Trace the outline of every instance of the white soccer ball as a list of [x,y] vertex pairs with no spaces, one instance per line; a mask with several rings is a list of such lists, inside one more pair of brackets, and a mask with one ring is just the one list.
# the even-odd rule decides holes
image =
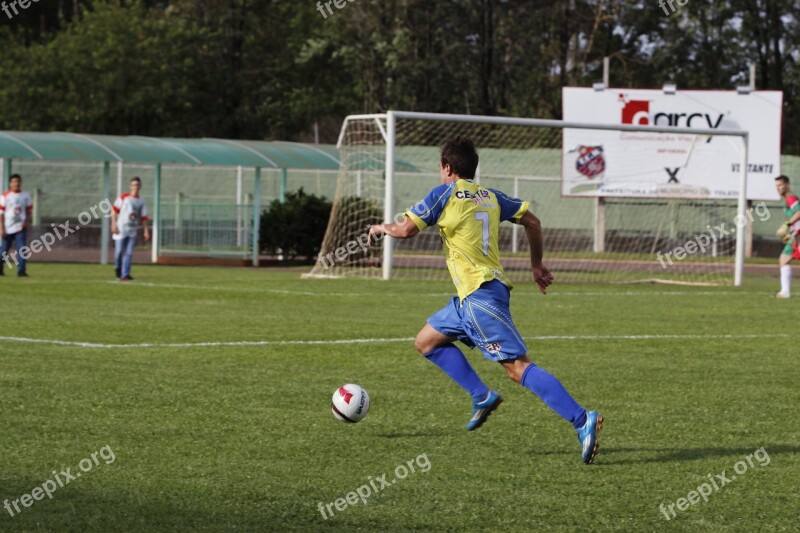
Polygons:
[[345,422],[355,423],[366,417],[369,411],[370,405],[370,400],[367,391],[358,385],[354,384],[345,384],[340,387],[334,392],[331,405],[333,415],[338,419]]

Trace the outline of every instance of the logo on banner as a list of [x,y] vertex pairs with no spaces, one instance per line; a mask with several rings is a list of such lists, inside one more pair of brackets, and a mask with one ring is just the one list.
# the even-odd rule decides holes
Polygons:
[[619,99],[623,104],[622,111],[622,124],[641,125],[650,125],[650,101],[646,100],[628,100],[625,95],[620,94]]
[[[651,117],[650,100],[632,100],[625,94],[619,94],[618,100],[622,105],[621,124],[666,126],[715,129],[719,129],[725,120],[726,113],[721,113],[714,115],[707,113],[686,111],[664,112],[666,111],[655,112]],[[740,129],[739,125],[729,117],[726,126],[732,129]],[[711,141],[710,137],[707,142]]]
[[584,146],[582,145],[577,147],[578,155],[576,162],[576,170],[581,174],[591,179],[605,171],[605,163],[604,150],[602,146]]

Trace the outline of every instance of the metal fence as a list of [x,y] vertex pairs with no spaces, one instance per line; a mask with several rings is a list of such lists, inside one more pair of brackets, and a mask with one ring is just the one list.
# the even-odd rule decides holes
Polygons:
[[[104,199],[112,202],[122,192],[127,191],[129,179],[138,175],[143,181],[142,195],[150,209],[150,218],[159,217],[157,246],[139,245],[139,257],[185,256],[253,258],[254,229],[258,218],[256,211],[268,209],[272,201],[282,201],[288,193],[302,189],[307,193],[334,199],[338,172],[322,170],[261,169],[257,187],[255,169],[246,167],[193,165],[151,165],[127,163],[82,163],[15,159],[12,167],[3,170],[23,175],[23,189],[31,194],[34,204],[29,241],[66,223],[76,224],[79,215],[99,205]],[[110,233],[104,226],[102,217],[93,217],[81,229],[56,242],[48,253],[35,257],[34,261],[61,260],[107,263],[110,259],[111,247]],[[556,182],[535,183],[528,180],[508,178],[505,188],[531,200],[538,211],[558,213],[561,201]],[[561,220],[555,214],[547,221],[550,228],[574,227],[591,230],[591,219],[589,207],[576,209],[573,202],[571,216]],[[753,229],[756,249],[760,242],[771,243],[774,239],[774,221],[782,219],[782,207],[776,202],[769,205],[772,216],[770,223],[756,224]],[[399,207],[415,203],[436,181],[436,176],[421,176],[413,190],[397,189]],[[800,157],[783,156],[783,172],[795,181],[800,177]],[[156,175],[159,176],[160,210],[154,214]],[[757,248],[754,255],[761,255]]]
[[[67,222],[74,227],[81,213],[89,212],[104,200],[112,202],[122,193],[127,192],[130,178],[138,175],[142,181],[142,196],[146,201],[151,220],[159,216],[158,235],[154,237],[155,245],[139,245],[140,251],[147,250],[153,258],[174,255],[215,257],[252,258],[257,210],[269,209],[271,202],[283,200],[287,194],[302,188],[305,192],[332,199],[335,191],[337,172],[320,170],[261,169],[257,186],[255,168],[225,166],[153,165],[114,163],[106,168],[103,163],[86,163],[14,160],[11,172],[20,174],[23,179],[23,189],[32,195],[33,209],[29,241]],[[108,262],[111,254],[110,233],[104,227],[103,217],[94,217],[65,239],[58,240],[47,254],[33,259]],[[156,181],[159,189],[159,209],[155,214]]]

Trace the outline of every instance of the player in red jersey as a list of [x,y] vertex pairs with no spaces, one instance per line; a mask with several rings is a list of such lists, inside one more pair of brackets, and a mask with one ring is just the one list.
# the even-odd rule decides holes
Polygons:
[[778,229],[778,234],[785,244],[779,259],[781,286],[781,290],[775,295],[779,298],[789,298],[791,294],[792,269],[791,264],[792,260],[800,258],[800,198],[791,192],[789,178],[784,175],[776,177],[776,187],[784,202],[784,211],[787,221]]

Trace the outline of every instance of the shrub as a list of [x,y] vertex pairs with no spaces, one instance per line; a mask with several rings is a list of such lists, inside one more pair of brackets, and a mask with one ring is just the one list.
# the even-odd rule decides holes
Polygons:
[[332,204],[323,197],[305,193],[301,187],[297,192],[287,193],[284,203],[274,199],[262,213],[259,240],[260,251],[273,254],[281,253],[288,259],[305,258],[306,262],[313,263],[320,249],[328,223]]

